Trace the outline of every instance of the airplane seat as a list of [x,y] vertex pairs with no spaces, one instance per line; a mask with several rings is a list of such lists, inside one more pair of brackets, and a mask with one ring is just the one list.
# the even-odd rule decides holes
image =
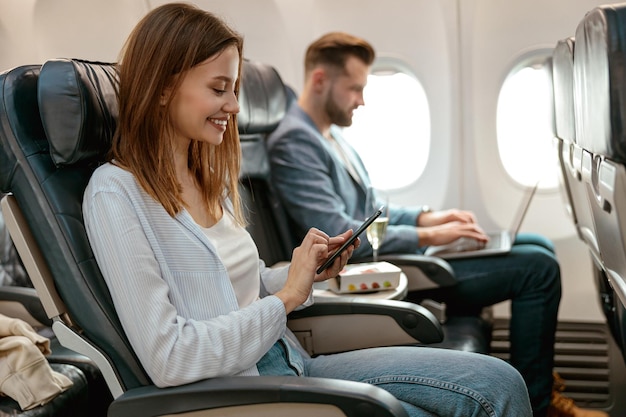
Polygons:
[[95,416],[104,416],[105,412],[98,412],[98,410],[105,410],[111,400],[110,393],[98,368],[90,359],[71,350],[61,345],[52,330],[52,321],[48,318],[35,289],[24,269],[15,247],[11,239],[3,218],[0,214],[0,250],[2,254],[0,269],[4,274],[4,279],[0,279],[0,314],[10,317],[20,319],[31,325],[37,333],[49,339],[51,352],[47,357],[48,362],[52,364],[70,364],[79,368],[86,378],[89,395],[89,403],[92,408],[91,414]]
[[294,88],[289,85],[285,84],[285,86],[287,93],[287,106],[292,105],[290,104],[296,101],[297,101],[297,93]]
[[562,174],[562,178],[567,200],[566,207],[574,223],[579,237],[589,247],[594,262],[598,265],[602,264],[597,241],[597,235],[589,201],[587,186],[583,178],[589,170],[591,159],[589,152],[580,145],[575,122],[576,118],[574,102],[574,62],[575,38],[570,37],[559,41],[553,51],[552,60],[555,121],[555,134],[558,146],[558,155]]
[[[117,72],[114,64],[58,59],[39,65],[17,67],[0,75],[0,191],[10,193],[1,200],[2,212],[13,241],[32,281],[56,336],[62,345],[93,360],[101,371],[113,399],[106,413],[110,417],[174,415],[209,415],[274,416],[287,411],[305,416],[329,415],[338,416],[407,416],[401,403],[385,390],[368,384],[320,378],[278,377],[224,377],[205,380],[183,386],[164,388],[154,386],[136,357],[121,326],[107,288],[89,245],[82,217],[82,197],[91,174],[105,159],[116,124],[117,106]],[[352,324],[364,337],[355,348],[421,342],[428,343],[441,340],[442,330],[434,316],[424,308],[405,302],[355,302],[349,303],[336,302],[304,309],[289,320],[297,325],[316,322],[307,339],[313,352],[342,350],[343,346],[335,348],[315,334],[324,334],[329,318],[356,317]],[[389,339],[385,334],[368,336],[369,321],[362,316],[387,320],[387,330],[395,338]]]
[[[78,355],[67,355],[55,347],[55,339],[46,331],[46,327],[50,324],[46,315],[41,313],[41,304],[33,288],[26,287],[23,277],[17,277],[17,258],[16,263],[11,265],[2,265],[9,268],[6,272],[12,277],[5,277],[0,288],[0,313],[6,316],[23,320],[44,336],[51,339],[51,354],[47,356],[47,360],[53,370],[67,376],[72,382],[72,387],[57,396],[47,403],[28,410],[22,410],[18,402],[7,396],[0,396],[0,414],[23,416],[56,416],[75,415],[80,416],[89,414],[88,403],[89,388],[86,375],[89,371],[88,367],[81,366],[82,358]],[[20,81],[20,90],[29,90],[36,94],[36,68],[27,66]],[[1,98],[2,102],[14,99],[31,107],[36,102],[35,96],[25,97],[20,95],[15,96],[11,90],[8,95],[3,94]],[[0,215],[0,233],[2,234],[3,252],[10,252],[10,238],[4,226],[4,220]],[[11,261],[3,256],[2,262]],[[27,121],[25,128],[31,128]],[[0,75],[0,79],[4,80],[4,75]],[[5,123],[3,118],[0,123]],[[6,168],[3,164],[1,169]]]
[[585,15],[576,30],[576,45],[574,57],[574,92],[577,140],[587,157],[583,159],[583,177],[596,230],[601,263],[614,296],[614,315],[617,321],[616,330],[623,355],[626,359],[625,343],[626,327],[624,308],[626,301],[626,169],[626,83],[624,77],[624,58],[626,54],[626,3],[596,7]]
[[270,179],[270,167],[264,140],[267,133],[273,130],[284,116],[290,101],[290,94],[274,68],[255,62],[245,61],[242,71],[242,79],[239,98],[240,112],[237,116],[242,156],[240,179],[240,191],[247,213],[248,229],[259,250],[260,258],[269,266],[290,261],[293,249],[299,244],[291,233],[285,212],[273,189]]
[[[584,239],[578,228],[577,211],[576,207],[577,202],[572,195],[573,184],[576,180],[580,170],[573,165],[573,150],[576,144],[575,133],[573,89],[573,70],[574,38],[570,37],[557,42],[552,54],[552,67],[555,137],[561,173],[560,181],[565,200],[566,211],[570,215],[579,235],[580,239]],[[586,204],[586,200],[579,200]]]
[[[242,83],[239,100],[241,109],[238,118],[242,154],[241,181],[242,194],[249,213],[249,230],[259,249],[261,256],[269,265],[279,262],[289,262],[293,248],[300,243],[294,235],[290,220],[271,184],[269,161],[265,144],[266,137],[275,129],[290,105],[296,98],[295,93],[291,87],[285,85],[277,71],[272,67],[263,63],[246,61],[243,68]],[[431,346],[485,353],[490,353],[491,336],[493,321],[489,313],[492,309],[488,308],[481,312],[451,317],[443,324],[444,340]],[[381,259],[400,266],[407,275],[417,279],[427,278],[441,286],[454,285],[454,275],[448,263],[439,258],[420,255],[380,255]],[[357,262],[366,260],[353,260]]]
[[583,182],[582,167],[582,160],[580,156],[587,153],[576,141],[576,130],[574,96],[574,64],[575,38],[570,37],[558,41],[553,51],[552,57],[553,91],[555,121],[555,138],[557,146],[557,152],[561,171],[562,191],[565,197],[566,210],[570,216],[577,231],[578,236],[589,248],[593,265],[593,274],[600,298],[600,303],[612,334],[616,336],[616,318],[614,314],[614,293],[610,287],[603,269],[597,241],[597,235],[585,182]]

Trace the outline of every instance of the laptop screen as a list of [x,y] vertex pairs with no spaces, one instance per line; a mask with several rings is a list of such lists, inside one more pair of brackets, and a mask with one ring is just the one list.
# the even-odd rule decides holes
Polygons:
[[515,237],[519,231],[522,224],[524,218],[527,212],[534,195],[538,187],[539,181],[534,186],[526,191],[523,197],[515,217],[514,218],[510,228],[511,236]]

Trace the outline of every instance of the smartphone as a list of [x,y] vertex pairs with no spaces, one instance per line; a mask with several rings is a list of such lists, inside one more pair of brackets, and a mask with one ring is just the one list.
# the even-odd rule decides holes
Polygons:
[[345,242],[317,269],[316,273],[319,274],[329,267],[341,253],[349,247],[356,239],[356,238],[366,230],[368,226],[372,224],[376,218],[377,218],[381,215],[383,211],[383,207],[380,207],[375,213],[365,220],[363,224],[357,229],[349,239]]

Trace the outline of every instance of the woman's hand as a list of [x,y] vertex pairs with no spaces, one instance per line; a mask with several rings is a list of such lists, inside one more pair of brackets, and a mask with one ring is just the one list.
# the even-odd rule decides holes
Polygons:
[[[311,227],[300,246],[294,249],[286,283],[284,287],[279,291],[275,295],[283,301],[287,314],[307,300],[311,291],[314,282],[336,276],[343,267],[356,246],[352,245],[337,258],[334,263],[321,274],[317,275],[316,270],[327,258],[335,250],[352,234],[351,230],[331,238],[323,232]],[[358,248],[359,242],[358,238],[355,242]]]
[[[360,238],[357,238],[347,249],[343,251],[339,257],[334,261],[332,265],[325,269],[322,273],[315,276],[315,281],[317,282],[326,280],[337,276],[345,266],[348,260],[352,255],[354,250],[360,246]],[[353,231],[351,229],[339,235],[329,239],[329,256],[333,253],[347,240],[353,235]],[[327,257],[319,262],[318,266],[325,262]]]

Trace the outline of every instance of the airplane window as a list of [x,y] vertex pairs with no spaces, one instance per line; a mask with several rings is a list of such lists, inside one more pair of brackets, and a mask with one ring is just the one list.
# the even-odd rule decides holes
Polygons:
[[503,84],[499,95],[497,107],[497,141],[500,158],[506,171],[513,180],[526,186],[530,186],[541,179],[540,188],[555,188],[558,184],[558,161],[556,154],[553,123],[552,90],[549,61],[543,55],[543,59],[535,59],[526,62],[512,71]]
[[368,170],[373,186],[380,189],[388,189],[400,188],[412,183],[423,173],[429,156],[431,131],[429,106],[424,89],[415,76],[403,69],[377,70],[375,62],[364,92],[365,105],[354,111],[353,125],[344,129],[345,139],[354,147],[361,157]]

